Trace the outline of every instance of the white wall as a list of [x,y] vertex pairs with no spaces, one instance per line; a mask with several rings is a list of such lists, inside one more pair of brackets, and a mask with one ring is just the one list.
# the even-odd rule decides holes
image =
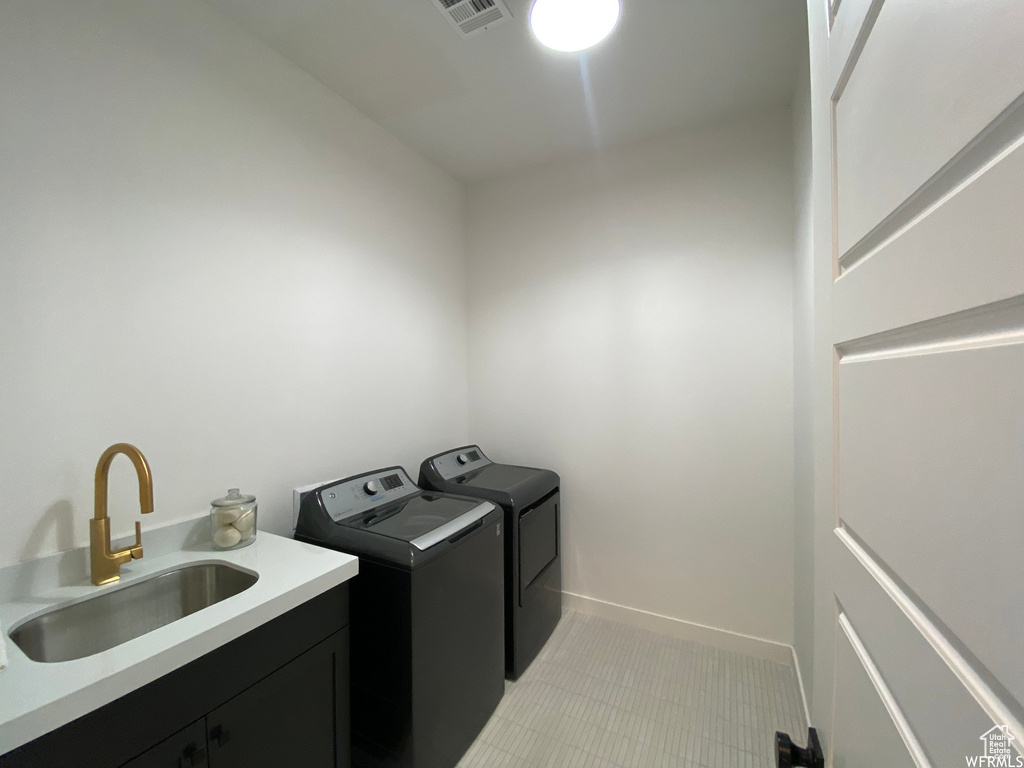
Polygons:
[[[87,543],[95,462],[107,444],[128,440],[143,449],[153,467],[157,510],[143,528],[194,516],[231,485],[258,494],[262,527],[279,532],[289,529],[292,486],[392,463],[413,467],[426,455],[467,438],[463,192],[461,187],[309,77],[197,0],[6,0],[0,7],[0,221],[0,565]],[[130,463],[120,458],[114,466],[111,511],[118,534],[130,531],[138,502]]]
[[564,477],[564,589],[588,597],[787,643],[793,636],[793,142],[789,109],[756,114],[698,132],[665,138],[527,172],[471,188],[468,193],[470,281],[470,433],[495,459],[551,466]]
[[811,144],[811,121],[809,65],[805,54],[799,79],[796,84],[793,111],[795,199],[794,321],[794,642],[806,696],[813,690],[814,582],[814,431],[813,392],[814,358],[814,288]]

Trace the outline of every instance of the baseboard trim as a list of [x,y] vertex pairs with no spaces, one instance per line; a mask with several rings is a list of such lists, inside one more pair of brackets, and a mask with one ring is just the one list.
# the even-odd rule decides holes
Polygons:
[[[741,653],[787,665],[794,665],[796,657],[792,646],[758,637],[687,621],[568,592],[563,592],[563,605],[566,609],[611,620],[678,638],[698,642],[725,650]],[[803,691],[801,682],[801,696]]]
[[796,674],[806,721],[809,726],[813,725],[811,719],[806,692],[798,656],[794,646],[791,646],[792,654],[792,664],[795,670]]

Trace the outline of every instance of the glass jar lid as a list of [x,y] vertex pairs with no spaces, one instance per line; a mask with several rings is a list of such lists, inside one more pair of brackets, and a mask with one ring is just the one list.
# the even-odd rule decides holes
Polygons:
[[226,496],[214,500],[210,503],[214,507],[221,507],[238,506],[254,502],[257,498],[253,495],[245,494],[241,494],[238,488],[233,488],[228,491]]

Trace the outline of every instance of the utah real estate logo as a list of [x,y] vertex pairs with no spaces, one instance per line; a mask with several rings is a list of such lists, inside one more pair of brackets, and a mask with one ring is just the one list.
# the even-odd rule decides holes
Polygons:
[[1014,747],[1012,743],[1016,738],[1006,725],[996,725],[979,737],[983,744],[983,754],[966,757],[967,765],[971,768],[1024,768],[1024,756],[1019,754],[1013,755]]

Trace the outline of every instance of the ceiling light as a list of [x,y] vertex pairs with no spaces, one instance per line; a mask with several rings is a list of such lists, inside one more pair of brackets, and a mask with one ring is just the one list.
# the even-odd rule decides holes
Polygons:
[[535,0],[530,15],[530,23],[536,37],[547,47],[564,52],[575,52],[591,47],[607,37],[617,23],[620,12],[620,0]]

